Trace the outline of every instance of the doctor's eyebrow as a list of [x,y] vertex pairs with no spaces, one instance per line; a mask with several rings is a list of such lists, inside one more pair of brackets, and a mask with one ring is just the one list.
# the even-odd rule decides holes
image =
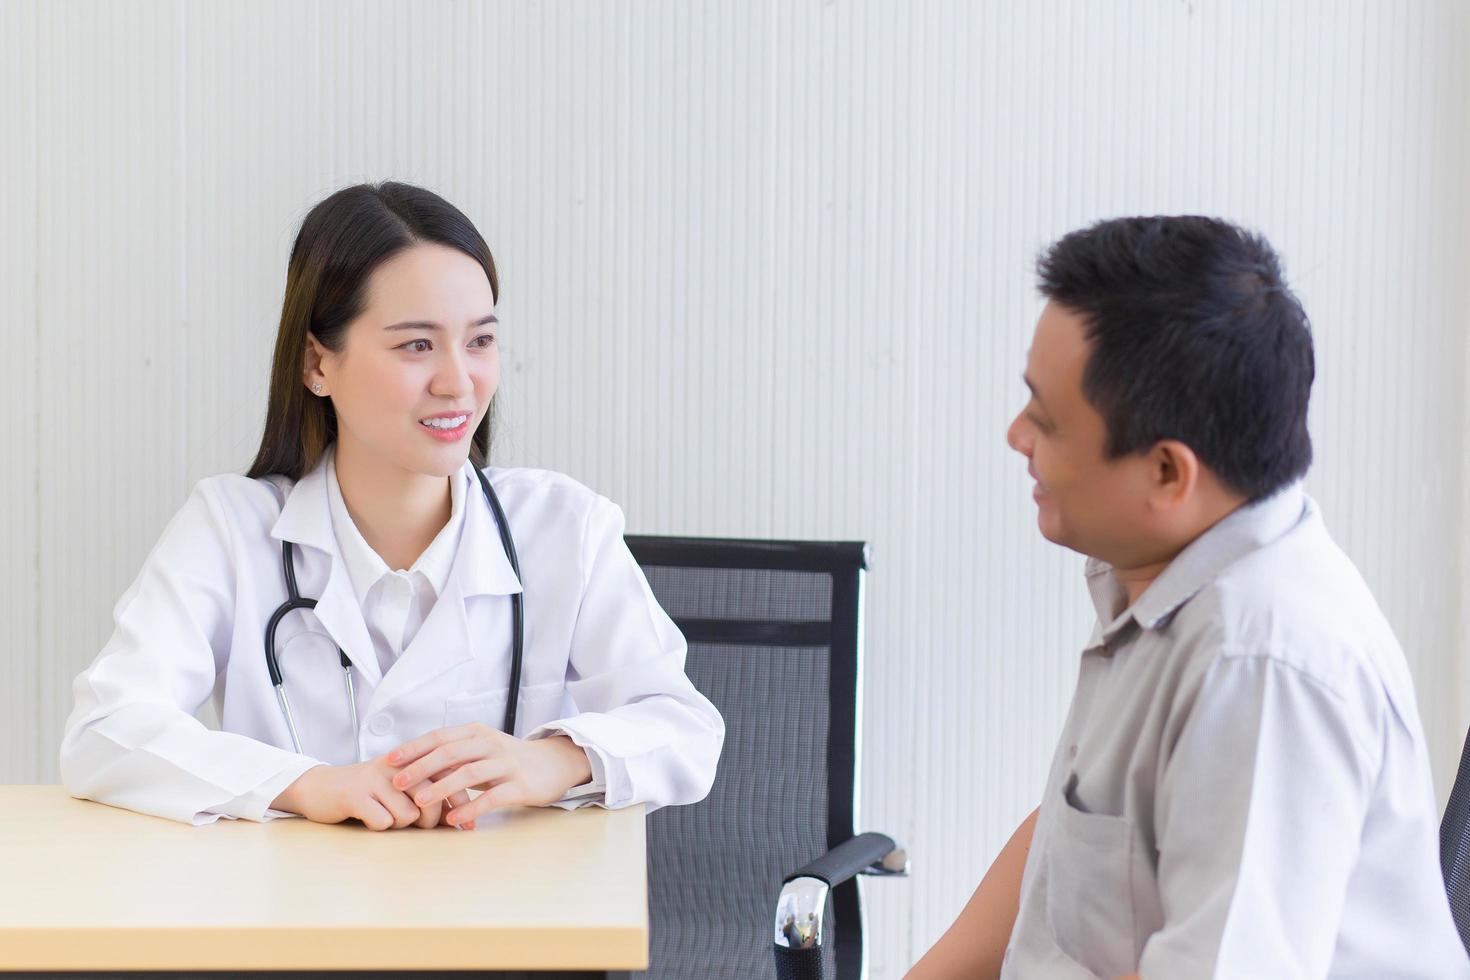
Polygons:
[[[417,329],[437,330],[441,328],[440,324],[429,321],[406,321],[387,326],[383,329],[390,331]],[[499,322],[497,316],[492,313],[471,323],[470,327],[477,327]]]

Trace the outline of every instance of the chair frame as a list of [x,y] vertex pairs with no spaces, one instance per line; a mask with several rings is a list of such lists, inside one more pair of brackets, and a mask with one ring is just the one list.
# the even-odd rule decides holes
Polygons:
[[[867,566],[867,546],[860,542],[806,542],[627,535],[625,541],[640,566],[809,571],[832,575],[830,623],[767,623],[673,618],[688,642],[762,643],[777,646],[829,646],[829,719],[826,750],[827,786],[826,853],[786,880],[798,879],[856,836],[855,819],[857,768],[860,734],[862,579]],[[830,875],[831,895],[836,922],[831,936],[816,936],[817,943],[834,942],[836,973],[841,980],[860,977],[864,958],[861,903],[853,868],[845,874]],[[862,868],[896,850],[890,840],[882,853],[863,862]]]

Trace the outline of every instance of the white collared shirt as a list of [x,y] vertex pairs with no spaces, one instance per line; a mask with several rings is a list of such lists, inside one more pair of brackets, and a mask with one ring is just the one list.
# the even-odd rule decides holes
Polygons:
[[1041,803],[1002,977],[1012,980],[1114,977],[1137,972],[1144,978],[1393,978],[1408,980],[1470,977],[1470,964],[1452,921],[1438,859],[1437,811],[1411,677],[1394,635],[1357,571],[1328,536],[1315,504],[1297,486],[1229,515],[1186,548],[1132,605],[1108,565],[1089,561],[1087,577],[1099,620],[1081,659],[1078,683]]
[[332,528],[371,638],[381,671],[385,675],[411,643],[445,587],[458,547],[464,519],[467,473],[462,470],[449,478],[452,511],[446,524],[408,570],[392,570],[363,537],[348,510],[336,476],[334,451],[329,450],[327,464],[327,485]]

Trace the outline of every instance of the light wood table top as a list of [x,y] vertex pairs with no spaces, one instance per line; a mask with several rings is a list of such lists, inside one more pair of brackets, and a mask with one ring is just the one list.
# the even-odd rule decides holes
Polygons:
[[648,933],[644,809],[517,809],[478,819],[476,831],[408,829],[376,833],[356,824],[327,826],[289,818],[263,824],[227,820],[195,827],[70,798],[60,786],[0,786],[0,970],[240,970],[638,969],[648,966]]

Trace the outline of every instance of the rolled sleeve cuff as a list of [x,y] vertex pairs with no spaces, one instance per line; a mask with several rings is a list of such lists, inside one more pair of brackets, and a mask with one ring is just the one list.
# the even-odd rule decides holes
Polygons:
[[592,777],[588,782],[569,789],[562,798],[549,805],[569,810],[591,805],[597,805],[611,809],[627,805],[632,796],[628,781],[620,763],[596,743],[592,735],[579,726],[577,717],[548,723],[537,728],[525,737],[529,741],[564,734],[586,753]]
[[262,783],[247,793],[237,797],[222,805],[211,809],[209,814],[262,822],[274,819],[296,817],[300,814],[270,808],[270,804],[287,788],[311,768],[324,764],[315,760],[303,760],[303,764],[286,769]]

